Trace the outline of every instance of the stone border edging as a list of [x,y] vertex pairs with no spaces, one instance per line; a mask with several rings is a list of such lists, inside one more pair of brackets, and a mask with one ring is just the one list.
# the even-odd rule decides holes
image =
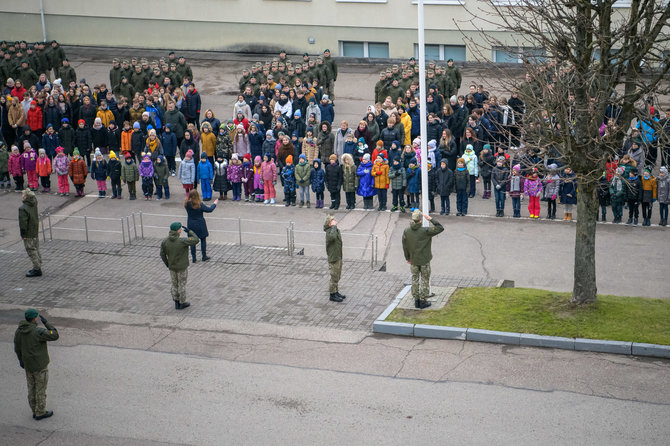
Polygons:
[[599,352],[603,353],[670,358],[670,345],[665,345],[581,338],[571,338],[520,333],[495,331],[480,329],[405,323],[393,322],[385,320],[397,306],[406,293],[410,290],[412,286],[405,286],[373,324],[372,331],[378,333],[406,336],[494,343],[525,346],[565,349],[569,350]]

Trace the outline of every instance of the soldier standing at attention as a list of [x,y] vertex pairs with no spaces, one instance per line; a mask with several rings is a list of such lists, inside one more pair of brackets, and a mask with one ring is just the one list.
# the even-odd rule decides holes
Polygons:
[[[444,227],[438,222],[428,215],[422,214],[420,210],[415,210],[412,214],[412,220],[409,227],[405,229],[402,239],[403,250],[406,261],[411,265],[412,281],[411,291],[415,301],[415,307],[419,309],[423,309],[432,305],[426,300],[429,296],[430,276],[431,272],[430,263],[432,256],[431,245],[433,237],[445,230]],[[429,221],[432,226],[423,228],[422,224],[422,217]]]
[[33,264],[33,268],[26,275],[26,277],[35,277],[42,276],[41,265],[42,261],[39,246],[39,217],[38,213],[37,200],[34,192],[29,189],[25,189],[22,194],[23,203],[19,208],[19,220],[20,234],[23,240],[26,251]]
[[[165,265],[169,268],[171,277],[171,294],[175,305],[175,309],[180,310],[189,307],[190,303],[186,301],[186,293],[187,271],[189,264],[188,254],[190,246],[194,246],[199,243],[199,239],[195,233],[178,222],[174,222],[170,226],[169,236],[162,241],[160,253],[162,259]],[[189,234],[187,239],[180,238],[183,229]]]
[[330,300],[336,302],[341,302],[347,297],[339,293],[338,284],[341,276],[342,264],[342,240],[340,232],[337,226],[337,222],[332,215],[327,215],[324,225],[324,230],[326,233],[326,247],[330,276],[329,288],[330,296]]
[[[50,361],[46,342],[58,340],[59,335],[55,327],[50,323],[34,309],[28,309],[24,314],[25,320],[20,322],[14,336],[14,348],[18,358],[20,366],[25,370],[28,389],[28,401],[33,413],[33,418],[39,420],[53,416],[53,411],[46,411],[46,392],[48,381],[48,365]],[[46,328],[37,328],[37,322],[38,317]]]

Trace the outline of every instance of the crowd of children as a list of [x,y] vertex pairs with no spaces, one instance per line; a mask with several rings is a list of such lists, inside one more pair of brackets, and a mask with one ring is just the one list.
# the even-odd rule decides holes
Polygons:
[[[176,176],[186,195],[199,186],[204,200],[227,199],[230,191],[234,201],[276,204],[278,179],[283,192],[285,206],[324,208],[326,190],[330,199],[330,209],[339,209],[343,191],[347,210],[356,209],[358,196],[364,210],[376,210],[396,212],[418,207],[423,193],[415,60],[386,70],[376,89],[378,103],[370,107],[355,129],[342,120],[338,129],[331,129],[334,113],[331,99],[334,62],[327,53],[322,60],[312,61],[305,55],[301,70],[290,65],[284,53],[273,63],[257,64],[240,79],[240,93],[233,107],[232,118],[222,123],[209,108],[200,122],[200,98],[187,65],[172,52],[152,78],[148,62],[119,65],[116,59],[110,72],[111,92],[102,85],[91,90],[84,80],[68,82],[68,92],[59,83],[39,82],[24,105],[11,89],[10,100],[0,97],[0,104],[10,115],[15,107],[25,107],[24,121],[35,125],[7,133],[12,142],[0,150],[0,187],[27,188],[51,192],[51,174],[56,175],[59,195],[69,195],[71,182],[78,197],[83,196],[88,174],[95,182],[99,197],[106,197],[109,181],[113,199],[121,199],[124,184],[130,200],[135,200],[138,181],[145,200],[170,198],[169,178]],[[564,220],[571,220],[579,191],[575,174],[557,159],[524,150],[520,125],[525,105],[516,92],[508,102],[484,91],[482,86],[471,85],[469,94],[457,96],[461,81],[460,70],[450,61],[446,69],[429,66],[428,138],[428,196],[432,213],[436,211],[435,197],[439,196],[439,213],[451,214],[451,194],[456,194],[456,215],[465,216],[481,182],[481,199],[494,198],[497,218],[505,216],[507,198],[511,199],[512,217],[521,217],[521,201],[527,200],[530,219],[538,219],[546,206],[546,219],[556,219],[557,203],[564,206]],[[656,179],[644,159],[650,152],[634,129],[626,149],[609,163],[598,188],[599,220],[606,221],[610,205],[615,223],[623,222],[623,210],[628,210],[628,224],[638,224],[641,207],[643,226],[651,224],[654,201],[659,201],[661,226],[667,224],[669,178],[664,168]],[[168,81],[173,62],[180,79],[182,86]],[[125,72],[134,70],[130,81],[137,81],[137,89],[126,88]],[[273,76],[285,77],[284,85],[276,85]],[[67,106],[60,103],[63,92]],[[389,188],[392,204],[388,206]]]

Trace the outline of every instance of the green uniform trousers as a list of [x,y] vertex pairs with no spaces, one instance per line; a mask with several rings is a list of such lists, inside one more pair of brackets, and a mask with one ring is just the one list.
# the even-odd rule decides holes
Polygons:
[[428,297],[430,293],[430,282],[431,268],[429,263],[424,265],[411,265],[412,281],[411,289],[412,295],[415,300],[420,300],[425,301]]
[[176,271],[170,270],[171,280],[171,293],[173,300],[180,303],[184,303],[186,300],[186,295],[187,271],[189,270],[185,269],[182,271]]
[[46,392],[48,381],[48,368],[44,368],[43,370],[35,372],[26,371],[26,375],[28,390],[28,401],[33,413],[37,416],[43,415],[46,411]]
[[341,259],[335,262],[328,262],[330,275],[329,288],[329,292],[332,294],[338,292],[338,284],[341,277],[342,265],[342,261]]
[[24,241],[24,246],[27,253],[29,257],[32,262],[34,270],[41,270],[42,258],[39,249],[39,238],[26,238]]

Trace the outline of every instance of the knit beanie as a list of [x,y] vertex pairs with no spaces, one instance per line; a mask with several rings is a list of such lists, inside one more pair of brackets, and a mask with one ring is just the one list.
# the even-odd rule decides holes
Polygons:
[[285,160],[286,164],[292,164],[293,162],[293,157],[292,155],[288,155]]
[[457,163],[461,163],[465,165],[465,161],[464,158],[461,157],[457,159]]
[[185,157],[192,158],[194,154],[194,152],[190,149],[186,152]]
[[111,159],[116,159],[117,157],[114,151],[110,150],[109,157]]
[[513,166],[513,170],[518,172],[522,169],[520,169],[520,165],[518,164]]
[[371,157],[369,153],[365,153],[367,154],[364,154],[362,158],[364,162],[369,162]]

